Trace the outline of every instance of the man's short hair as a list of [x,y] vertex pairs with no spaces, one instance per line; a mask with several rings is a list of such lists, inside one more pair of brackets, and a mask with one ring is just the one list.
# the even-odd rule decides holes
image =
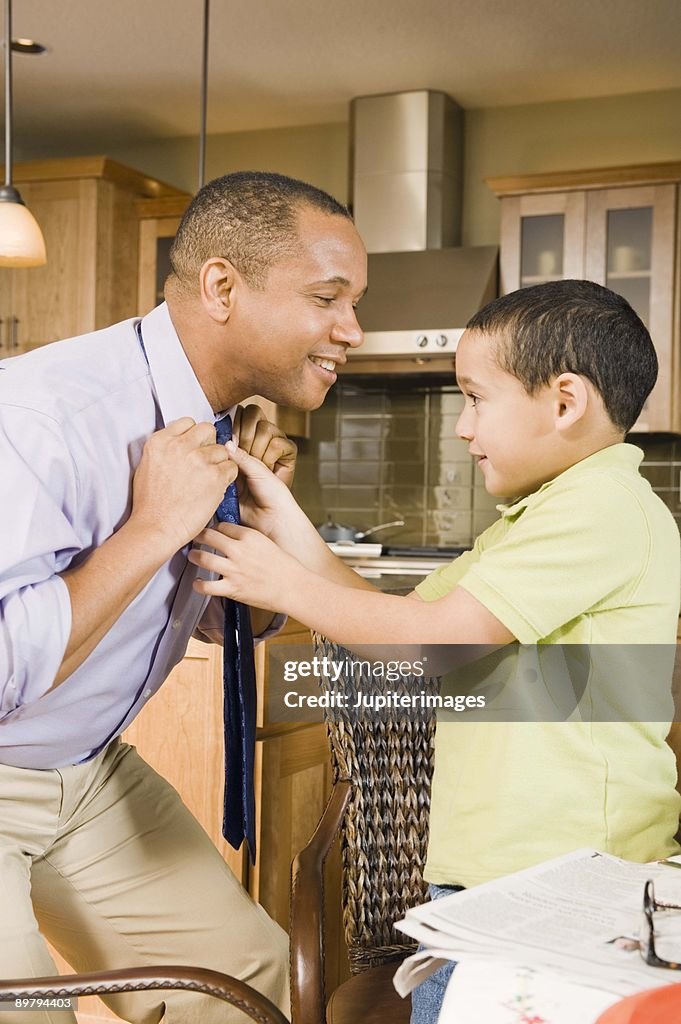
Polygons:
[[657,379],[658,361],[649,333],[638,315],[624,298],[607,288],[587,280],[562,280],[528,287],[493,300],[469,320],[466,328],[498,336],[497,360],[500,367],[517,378],[530,396],[564,372],[576,373],[588,379],[596,388],[613,423],[625,433],[632,428]]
[[349,210],[331,196],[311,185],[276,173],[252,171],[242,171],[223,176],[208,183],[199,191],[184,214],[170,251],[171,277],[175,276],[182,285],[192,287],[196,285],[200,269],[207,260],[217,256],[229,259],[252,287],[263,287],[270,266],[295,253],[297,244],[297,218],[301,207],[308,206],[328,214],[350,218]]

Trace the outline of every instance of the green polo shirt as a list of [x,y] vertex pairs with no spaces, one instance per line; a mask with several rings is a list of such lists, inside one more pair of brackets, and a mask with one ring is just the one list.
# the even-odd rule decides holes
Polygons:
[[[583,644],[591,663],[579,706],[562,721],[441,721],[437,728],[426,878],[434,883],[474,885],[586,845],[640,862],[675,853],[681,798],[677,795],[675,758],[665,741],[672,715],[669,696],[671,667],[638,678],[626,645],[643,644],[673,655],[678,620],[681,577],[679,532],[671,514],[637,470],[644,453],[630,444],[616,444],[580,461],[530,495],[500,510],[501,518],[479,537],[473,549],[431,575],[416,588],[422,600],[436,600],[461,585],[504,623],[522,645]],[[511,644],[494,670],[522,687],[527,675],[528,648]],[[659,692],[660,721],[632,722],[627,708],[636,707],[635,693],[646,694],[652,689]]]

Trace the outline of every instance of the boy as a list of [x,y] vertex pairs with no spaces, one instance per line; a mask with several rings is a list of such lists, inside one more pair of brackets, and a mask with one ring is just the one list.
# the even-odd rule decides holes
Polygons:
[[[455,429],[467,441],[491,495],[515,497],[469,552],[429,576],[406,598],[380,594],[331,556],[289,494],[260,464],[238,452],[234,456],[248,481],[251,499],[243,520],[263,532],[234,527],[205,531],[198,539],[219,553],[193,552],[190,559],[221,574],[219,581],[195,583],[203,591],[285,611],[342,644],[570,644],[589,645],[593,664],[606,645],[674,645],[676,636],[680,585],[679,535],[672,516],[637,471],[643,452],[624,442],[656,380],[657,361],[647,330],[625,299],[592,282],[566,280],[525,289],[493,301],[471,320],[457,350],[456,373],[466,404]],[[676,853],[679,812],[674,756],[665,743],[670,721],[640,723],[629,718],[594,714],[589,721],[440,723],[437,733],[426,879],[437,886],[471,886],[585,845],[641,862]],[[436,1020],[439,1002],[435,979],[414,994],[414,1018],[421,1024]],[[618,679],[606,676],[588,680],[595,707],[603,688],[616,695]],[[665,694],[671,678],[650,678],[634,682]]]

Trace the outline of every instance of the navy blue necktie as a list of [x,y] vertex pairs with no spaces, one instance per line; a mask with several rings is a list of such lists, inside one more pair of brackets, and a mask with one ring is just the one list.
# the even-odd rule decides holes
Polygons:
[[[237,850],[246,838],[251,859],[255,860],[255,826],[254,771],[256,716],[256,685],[253,640],[249,609],[241,603],[225,598],[223,671],[224,691],[225,775],[223,837]],[[231,483],[215,513],[219,522],[240,523],[239,505],[236,484]],[[232,437],[232,418],[228,415],[216,423],[217,442],[222,445]]]

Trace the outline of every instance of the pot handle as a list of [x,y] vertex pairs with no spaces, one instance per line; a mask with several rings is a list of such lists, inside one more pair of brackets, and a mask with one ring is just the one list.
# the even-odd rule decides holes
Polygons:
[[393,527],[401,527],[405,525],[405,520],[397,520],[391,522],[378,525],[356,534],[356,540],[362,540],[378,531]]

